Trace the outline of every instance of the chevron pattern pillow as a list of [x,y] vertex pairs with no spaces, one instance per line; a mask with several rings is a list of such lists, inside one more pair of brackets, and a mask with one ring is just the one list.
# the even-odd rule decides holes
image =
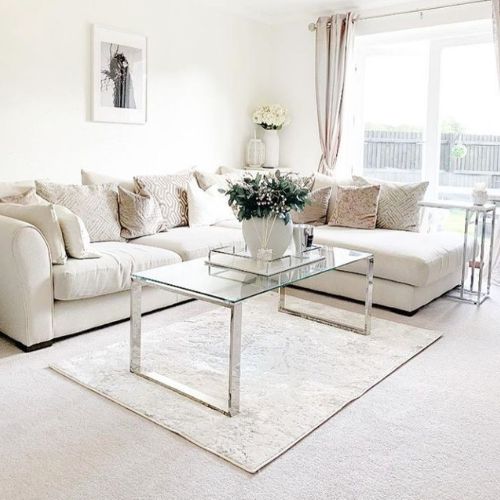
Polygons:
[[423,200],[429,184],[428,182],[422,182],[406,184],[401,183],[381,181],[372,179],[367,179],[357,176],[353,176],[354,183],[359,186],[374,185],[380,185],[380,195],[377,214],[377,220],[376,227],[386,229],[418,232],[420,224],[420,211],[419,202]]

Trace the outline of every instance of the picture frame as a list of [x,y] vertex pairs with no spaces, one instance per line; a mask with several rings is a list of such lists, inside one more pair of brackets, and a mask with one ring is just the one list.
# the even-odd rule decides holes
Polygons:
[[130,33],[100,25],[92,25],[92,120],[98,122],[141,124],[146,123],[147,113],[147,38],[141,35]]

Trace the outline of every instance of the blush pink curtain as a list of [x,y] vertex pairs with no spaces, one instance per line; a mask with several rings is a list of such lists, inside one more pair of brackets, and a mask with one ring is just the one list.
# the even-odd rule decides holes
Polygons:
[[353,13],[321,17],[316,22],[316,98],[319,133],[322,154],[318,171],[325,174],[332,175],[337,161],[342,133],[342,114],[345,97],[345,85],[348,65],[352,57],[355,25]]

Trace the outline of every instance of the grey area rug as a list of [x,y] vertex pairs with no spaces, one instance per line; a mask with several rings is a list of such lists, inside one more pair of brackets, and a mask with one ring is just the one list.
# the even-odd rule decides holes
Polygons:
[[[253,474],[286,451],[339,411],[438,339],[441,333],[374,318],[372,335],[367,337],[278,312],[276,293],[249,300],[244,306],[241,364],[241,391],[240,414],[230,418],[129,372],[128,361],[128,343],[118,343],[98,352],[91,352],[51,366],[56,371]],[[229,312],[221,308],[143,334],[143,368],[155,371],[216,397],[225,396],[227,388]],[[289,301],[293,306],[339,319],[361,322],[361,316],[336,310],[290,297]]]

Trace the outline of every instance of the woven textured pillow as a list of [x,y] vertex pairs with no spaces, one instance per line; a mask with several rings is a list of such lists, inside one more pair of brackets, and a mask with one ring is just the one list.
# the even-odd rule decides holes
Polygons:
[[386,229],[418,232],[420,224],[420,216],[421,210],[418,203],[423,200],[426,191],[429,184],[428,182],[422,182],[406,184],[389,182],[367,179],[357,176],[352,176],[356,185],[380,185],[381,189],[377,217],[377,227]]
[[365,229],[375,229],[377,218],[377,212],[380,189],[379,185],[358,187],[352,186],[337,186],[336,198],[334,204],[332,217],[329,221],[329,225]]
[[187,189],[188,184],[193,178],[192,173],[151,176],[140,176],[134,177],[138,192],[143,195],[150,195],[155,199],[159,206],[162,214],[162,229],[165,229],[188,225],[188,212]]
[[292,212],[292,221],[297,224],[315,224],[320,225],[326,223],[327,213],[332,189],[330,186],[312,191],[310,198],[310,204],[307,204],[302,212]]
[[74,185],[67,185],[36,181],[37,194],[51,203],[64,206],[81,218],[88,232],[92,242],[103,241],[122,241],[118,209],[118,195],[115,185],[109,184],[88,186]]
[[120,222],[122,227],[121,234],[124,238],[130,239],[148,235],[155,234],[161,229],[162,223],[162,214],[158,204],[150,195],[143,195],[134,193],[119,186],[119,210]]

